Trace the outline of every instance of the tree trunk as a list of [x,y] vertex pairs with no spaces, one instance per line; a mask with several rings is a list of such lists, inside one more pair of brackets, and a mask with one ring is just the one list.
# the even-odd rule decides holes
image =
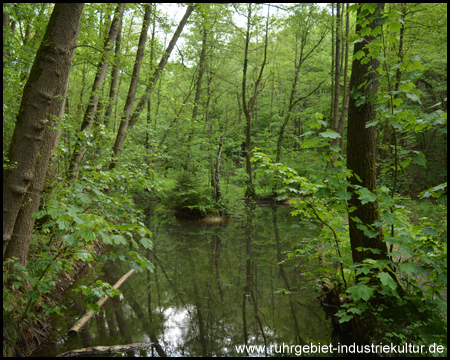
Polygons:
[[[151,13],[151,5],[145,5],[145,10],[143,23],[138,45],[134,67],[129,89],[121,120],[118,131],[118,134],[113,149],[115,157],[121,154],[117,147],[121,147],[120,141],[121,137],[119,134],[125,134],[127,130],[128,126],[128,121],[132,108],[135,97],[137,87],[139,78],[142,61],[144,54],[145,44],[147,39],[149,22]],[[110,165],[110,169],[111,169],[117,166],[117,160],[112,160],[112,163]]]
[[[3,180],[3,253],[4,257],[17,220],[17,216],[36,174],[36,163],[43,146],[43,141],[52,141],[46,136],[46,131],[62,113],[67,90],[72,60],[78,39],[81,15],[84,4],[74,3],[67,4],[57,3],[54,8],[41,44],[35,59],[23,93],[21,105],[9,150],[8,158],[13,167],[5,169]],[[29,234],[16,234],[19,236],[29,242]],[[28,256],[24,248],[24,253],[20,256],[22,262]],[[40,194],[34,201],[39,202]]]
[[91,129],[99,98],[109,63],[108,60],[113,48],[112,44],[115,42],[121,26],[125,3],[119,3],[115,11],[115,16],[113,21],[107,38],[104,45],[104,53],[98,65],[96,76],[94,81],[88,106],[85,113],[84,119],[82,123],[81,128],[78,134],[78,141],[75,146],[68,172],[67,178],[70,181],[77,179],[78,168],[84,156],[86,149],[86,142],[79,136],[83,133],[89,133]]
[[[334,104],[333,117],[331,120],[332,124],[332,128],[334,131],[338,131],[339,115],[339,104],[340,82],[340,78],[341,74],[340,69],[340,42],[341,38],[340,29],[341,31],[340,20],[341,16],[340,11],[340,3],[336,3],[336,19],[335,44],[336,48],[335,55],[335,62],[334,99]],[[338,138],[333,140],[334,146],[339,142]]]
[[[154,67],[153,65],[155,49],[155,43],[156,21],[156,4],[153,4],[153,10],[152,33],[151,43],[150,58],[150,73],[152,72]],[[146,140],[146,149],[150,150],[150,137],[151,115],[151,97],[149,96],[147,104],[147,117]]]
[[335,92],[334,91],[335,86],[334,85],[335,77],[334,73],[335,69],[335,53],[334,55],[335,49],[335,40],[334,19],[334,3],[331,3],[331,52],[332,52],[331,56],[332,60],[331,69],[331,95],[330,116],[330,121],[331,125],[333,123],[334,115],[333,116],[335,98],[334,97]]
[[[97,312],[92,310],[87,311],[72,327],[67,333],[69,337],[76,336],[80,331],[86,324]],[[117,289],[136,271],[133,269],[131,269],[118,280],[111,289]],[[102,307],[106,301],[111,297],[108,296],[104,296],[96,302],[97,307]]]
[[[345,43],[345,57],[344,61],[345,65],[344,68],[343,103],[343,107],[338,127],[338,131],[341,136],[340,141],[341,155],[343,155],[344,147],[344,136],[345,120],[347,116],[349,102],[348,79],[348,62],[349,46],[349,42],[346,40]],[[349,5],[347,2],[346,7],[346,29],[345,38],[348,39],[349,33],[349,14],[348,9]]]
[[126,136],[126,132],[128,128],[131,129],[137,121],[157,82],[180,35],[190,15],[194,9],[194,6],[190,5],[186,8],[186,12],[172,38],[166,50],[163,55],[157,68],[156,68],[152,78],[144,91],[144,95],[140,100],[129,120],[128,119],[128,114],[126,118],[122,118],[122,122],[126,123],[127,126],[122,126],[119,130],[113,148],[114,158],[109,167],[110,170],[118,166],[118,159],[121,154]]
[[[365,103],[357,107],[356,103],[357,99],[351,97],[349,105],[347,142],[347,166],[354,174],[359,176],[361,183],[357,180],[356,176],[351,176],[350,181],[353,186],[362,186],[376,193],[376,186],[375,127],[366,128],[365,124],[375,119],[375,112],[373,98],[378,89],[378,82],[375,70],[379,65],[378,60],[372,59],[367,64],[362,64],[360,60],[355,59],[352,64],[352,71],[350,83],[350,89],[358,88],[365,80],[369,84],[364,86],[359,90],[367,99]],[[360,219],[363,225],[370,225],[380,218],[378,207],[378,200],[364,204],[358,199],[358,195],[354,191],[348,205],[355,206],[356,210],[349,215],[349,228],[353,262],[361,262],[366,258],[379,259],[387,259],[387,249],[383,239],[381,228],[377,228],[379,233],[376,237],[368,238],[363,231],[357,228],[356,217]],[[368,26],[373,30],[385,5],[378,4],[373,18]],[[363,49],[366,44],[374,39],[370,36],[366,36],[364,42],[355,43],[354,54]],[[378,255],[369,251],[358,251],[357,247],[378,249],[382,251]],[[360,31],[362,26],[358,23],[356,30]],[[358,16],[361,11],[358,9]]]
[[191,120],[190,131],[188,139],[189,153],[188,158],[188,162],[185,167],[189,172],[190,165],[192,162],[192,157],[191,146],[190,144],[194,136],[196,124],[196,120],[198,115],[199,104],[201,95],[203,73],[204,75],[206,53],[207,37],[208,33],[206,27],[207,26],[203,26],[202,33],[203,31],[202,46],[199,61],[199,66],[197,82],[197,87],[194,102],[194,106]]
[[215,187],[216,201],[220,203],[221,198],[220,181],[220,162],[222,151],[223,143],[223,139],[224,135],[221,135],[220,141],[219,142],[219,146],[217,158],[215,173]]
[[246,125],[245,129],[246,137],[246,158],[247,186],[245,197],[252,198],[255,196],[255,191],[252,179],[252,175],[251,162],[250,162],[252,146],[251,141],[251,119],[258,91],[258,87],[262,77],[267,58],[268,30],[269,13],[267,18],[264,56],[259,75],[255,83],[253,94],[247,104],[246,95],[247,69],[248,65],[248,50],[250,39],[251,16],[252,12],[252,5],[248,3],[247,27],[244,58],[243,77],[242,86],[243,108],[246,119]]
[[108,129],[112,113],[113,107],[114,102],[116,97],[117,79],[118,70],[119,62],[119,57],[121,46],[121,27],[116,39],[115,50],[115,62],[111,74],[111,80],[109,96],[108,103],[105,113],[105,117],[104,122],[105,128]]

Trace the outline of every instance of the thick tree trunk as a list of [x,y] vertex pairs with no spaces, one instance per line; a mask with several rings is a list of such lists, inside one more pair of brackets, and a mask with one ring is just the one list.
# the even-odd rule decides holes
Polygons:
[[[376,158],[375,127],[366,128],[366,124],[374,119],[375,115],[373,96],[377,91],[378,87],[377,75],[375,71],[379,65],[378,60],[372,59],[367,64],[362,64],[360,60],[355,59],[352,64],[352,71],[350,83],[350,89],[358,88],[366,80],[368,85],[363,86],[360,91],[367,99],[363,105],[356,106],[357,99],[351,97],[349,105],[347,142],[347,166],[354,174],[359,176],[361,183],[357,180],[356,176],[351,176],[350,181],[353,186],[362,186],[376,193]],[[360,262],[366,258],[379,259],[387,259],[387,250],[381,229],[378,227],[379,233],[376,237],[368,238],[363,231],[357,228],[358,223],[353,219],[359,218],[364,226],[370,225],[380,218],[378,207],[378,200],[362,204],[354,190],[349,206],[355,206],[356,210],[349,215],[349,221],[350,237],[353,262]],[[368,26],[373,29],[376,25],[377,20],[385,4],[378,4],[373,19]],[[365,41],[356,43],[354,49],[354,54],[363,49],[367,42],[373,41],[373,37],[365,37]],[[368,250],[358,251],[358,247],[380,249],[381,253],[375,254]],[[356,30],[360,31],[361,27],[358,23]]]
[[[74,3],[67,4],[57,3],[52,13],[42,42],[38,51],[23,93],[22,100],[12,140],[10,145],[8,158],[13,167],[5,170],[3,180],[3,253],[4,257],[16,223],[18,214],[36,174],[36,163],[44,141],[52,141],[46,134],[47,129],[61,114],[64,104],[74,52],[78,39],[81,15],[84,4]],[[22,237],[29,240],[29,234],[16,234],[17,238]],[[21,256],[21,262],[28,256],[24,252]],[[40,194],[34,201],[39,202]]]

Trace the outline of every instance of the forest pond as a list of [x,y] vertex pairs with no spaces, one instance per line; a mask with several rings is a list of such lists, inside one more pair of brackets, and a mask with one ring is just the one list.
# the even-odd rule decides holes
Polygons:
[[[107,301],[98,315],[91,319],[79,336],[69,338],[66,333],[86,311],[82,297],[69,288],[64,295],[64,317],[56,316],[51,320],[54,331],[49,342],[33,355],[40,356],[53,356],[72,350],[101,345],[105,346],[147,342],[157,342],[160,346],[143,348],[127,355],[136,356],[243,356],[235,348],[240,345],[266,345],[267,355],[277,356],[296,355],[288,352],[282,353],[270,352],[270,345],[330,344],[332,327],[320,305],[314,286],[314,280],[305,274],[321,268],[317,261],[299,257],[278,263],[287,258],[287,253],[305,244],[317,232],[313,224],[301,223],[300,219],[291,215],[291,208],[284,206],[268,207],[255,207],[246,215],[233,219],[227,224],[198,222],[178,219],[171,213],[161,213],[154,209],[147,214],[148,227],[153,233],[154,252],[145,255],[155,264],[155,271],[135,273],[120,287],[121,295]],[[90,285],[99,279],[113,284],[129,270],[127,263],[117,261],[98,266],[75,285]],[[264,356],[265,352],[248,355]]]

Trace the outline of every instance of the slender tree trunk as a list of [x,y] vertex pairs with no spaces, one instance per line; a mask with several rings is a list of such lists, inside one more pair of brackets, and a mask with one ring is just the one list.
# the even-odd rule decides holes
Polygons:
[[[150,59],[150,72],[152,72],[154,67],[153,65],[155,49],[155,43],[156,21],[156,4],[153,4],[153,11],[152,32],[151,44]],[[146,139],[146,149],[150,149],[150,135],[151,113],[151,97],[150,95],[148,99],[147,114],[147,118]]]
[[221,199],[220,180],[220,162],[222,151],[223,143],[223,139],[224,135],[221,135],[220,141],[219,142],[219,146],[217,158],[215,173],[215,188],[216,200],[218,203]]
[[346,24],[345,43],[344,76],[344,81],[343,90],[344,88],[343,97],[343,107],[338,127],[338,131],[341,136],[340,141],[341,155],[343,155],[344,147],[344,136],[345,120],[347,116],[349,102],[348,79],[348,63],[349,45],[348,41],[349,31],[349,14],[348,9],[349,5],[347,2],[346,7]]
[[[300,70],[303,64],[311,55],[320,44],[326,36],[323,33],[317,42],[307,54],[304,53],[304,50],[307,43],[311,28],[305,28],[302,33],[296,36],[296,43],[294,65],[294,77],[291,89],[288,108],[282,125],[278,133],[277,148],[276,162],[280,162],[281,153],[282,141],[284,134],[285,129],[291,117],[292,112],[295,106],[298,102],[307,98],[319,89],[319,88],[324,81],[323,81],[311,92],[308,95],[295,99],[296,91],[298,80]],[[298,51],[298,41],[300,35],[300,51]]]
[[[335,84],[334,93],[334,104],[333,119],[331,120],[333,125],[332,129],[335,131],[338,131],[339,115],[339,104],[340,82],[340,75],[341,77],[340,68],[340,48],[341,46],[340,41],[341,37],[340,32],[341,29],[340,24],[340,20],[341,16],[340,11],[340,3],[336,3],[336,23],[335,44],[336,48],[335,55],[335,77],[334,86]],[[336,145],[339,139],[335,139],[334,142]]]
[[115,50],[115,62],[111,74],[111,80],[109,96],[108,103],[105,113],[105,117],[104,122],[105,128],[108,129],[110,122],[113,108],[116,96],[117,81],[117,77],[119,64],[119,57],[121,46],[121,31],[122,27],[121,27],[118,34],[116,39]]
[[[347,166],[354,174],[359,176],[361,183],[357,180],[356,176],[351,176],[350,181],[353,186],[362,186],[376,193],[376,188],[375,127],[366,128],[366,124],[375,118],[374,101],[368,101],[357,107],[356,100],[352,97],[349,104],[347,146]],[[369,238],[364,234],[363,230],[358,229],[356,218],[360,219],[363,225],[370,225],[380,218],[378,207],[378,200],[362,204],[354,190],[348,205],[356,207],[356,210],[349,215],[350,238],[353,262],[361,262],[365,259],[388,259],[387,251],[381,228],[375,228],[380,232],[377,236]],[[377,93],[378,86],[377,75],[375,71],[379,65],[379,60],[371,59],[368,63],[362,64],[360,60],[355,59],[352,64],[352,71],[350,83],[350,89],[356,88],[366,81],[368,85],[363,86],[360,90],[368,100]],[[385,4],[378,4],[372,20],[368,25],[371,29],[375,27]],[[355,43],[354,54],[363,49],[367,42],[373,41],[373,37],[367,35],[364,42]],[[381,250],[377,255],[368,250],[359,251],[358,248],[371,248]],[[361,27],[358,22],[356,32],[360,31]],[[360,7],[357,12],[360,13]]]
[[334,74],[335,68],[335,53],[334,55],[335,47],[335,38],[334,21],[335,23],[334,16],[334,3],[331,3],[331,49],[332,53],[331,58],[332,58],[331,71],[331,96],[330,117],[330,122],[332,125],[334,117],[333,111],[334,111],[335,94],[334,90],[335,86],[334,84],[335,78]]
[[199,105],[201,94],[203,73],[204,75],[206,53],[207,37],[208,33],[206,27],[204,26],[202,31],[203,33],[202,43],[202,47],[199,60],[199,66],[197,82],[197,87],[194,102],[194,106],[191,121],[191,128],[188,139],[189,153],[188,160],[188,164],[185,166],[188,172],[189,170],[189,166],[192,162],[192,157],[191,146],[190,144],[193,138],[195,132],[196,122],[198,114]]
[[114,158],[109,167],[110,170],[118,166],[118,159],[120,156],[123,149],[123,144],[125,140],[127,129],[131,129],[137,121],[155,86],[158,80],[179,37],[190,15],[194,9],[194,5],[189,5],[186,10],[186,12],[172,38],[165,52],[162,57],[160,62],[153,75],[152,79],[149,83],[144,91],[144,95],[140,100],[129,120],[128,119],[128,115],[122,118],[122,123],[125,123],[118,132],[113,148]]
[[[120,143],[120,139],[124,138],[128,127],[128,121],[132,108],[137,88],[144,51],[148,33],[148,29],[151,13],[151,5],[145,5],[145,10],[143,23],[138,45],[132,77],[127,97],[117,135],[115,143],[113,147],[114,155],[120,154],[120,150],[118,148],[124,144]],[[110,169],[117,167],[117,159],[111,162]]]
[[252,146],[251,141],[251,119],[258,91],[258,87],[262,77],[267,58],[268,30],[269,13],[267,17],[264,56],[259,75],[255,83],[253,94],[247,104],[246,93],[248,58],[248,51],[250,39],[251,18],[252,10],[252,5],[248,3],[247,27],[244,58],[243,77],[242,86],[243,108],[246,119],[246,125],[245,129],[246,137],[246,161],[247,183],[247,187],[245,195],[248,198],[253,198],[255,195],[255,191],[252,179],[252,175],[251,162],[250,162]]
[[[56,120],[62,115],[68,84],[72,60],[78,39],[81,15],[84,4],[77,3],[71,4],[57,3],[55,6],[23,92],[22,100],[8,155],[9,161],[14,166],[4,171],[3,184],[3,252],[4,258],[15,228],[19,211],[24,202],[29,200],[25,195],[29,193],[30,186],[40,187],[34,177],[41,174],[36,174],[36,164],[41,151],[44,151],[44,142],[50,142],[49,147],[55,146],[51,136],[47,136],[46,132],[49,127],[56,124]],[[17,234],[11,246],[17,247],[17,241],[29,242],[30,234]],[[21,262],[26,263],[28,248],[26,244],[19,249]],[[44,176],[50,153],[47,157],[44,167]],[[39,205],[40,194],[33,200]],[[20,221],[27,221],[22,216]]]
[[99,98],[109,63],[108,58],[112,51],[112,44],[115,42],[121,26],[123,12],[125,8],[125,3],[119,3],[115,11],[115,16],[113,21],[107,38],[104,47],[104,53],[97,67],[97,72],[92,89],[90,98],[80,130],[78,134],[78,140],[75,146],[68,172],[67,179],[70,181],[77,179],[78,168],[84,156],[86,149],[86,144],[81,135],[83,133],[89,133],[93,123],[94,116],[96,112]]

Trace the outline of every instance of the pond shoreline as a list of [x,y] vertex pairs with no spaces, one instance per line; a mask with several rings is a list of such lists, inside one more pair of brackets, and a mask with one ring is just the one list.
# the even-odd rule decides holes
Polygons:
[[[21,338],[19,338],[11,348],[11,354],[7,354],[8,356],[21,357],[35,357],[34,353],[36,352],[47,342],[52,330],[51,321],[51,314],[45,315],[40,319],[37,318],[34,323],[20,329]],[[66,290],[77,281],[83,277],[91,268],[85,260],[76,260],[73,264],[73,272],[72,274],[65,272],[59,273],[57,285],[52,290],[49,295],[45,300],[47,305],[54,306],[59,302],[60,302]],[[100,241],[93,244],[96,255],[99,255],[109,247],[105,245]]]

